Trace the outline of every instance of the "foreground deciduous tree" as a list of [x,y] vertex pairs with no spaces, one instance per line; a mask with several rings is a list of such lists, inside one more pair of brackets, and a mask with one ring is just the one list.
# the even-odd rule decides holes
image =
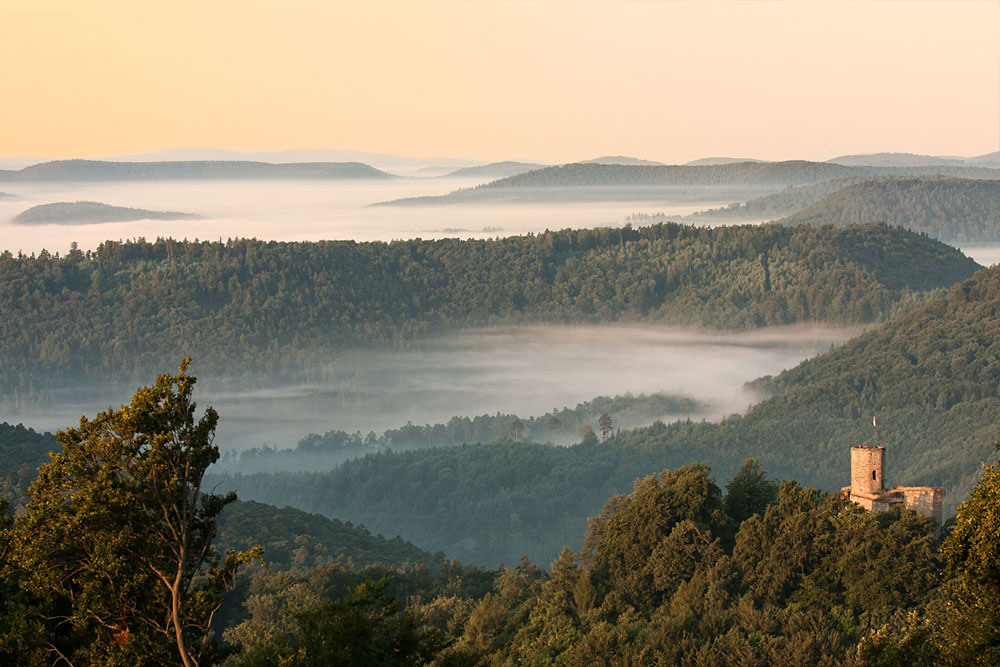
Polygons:
[[26,515],[17,518],[11,533],[11,564],[18,570],[21,590],[31,598],[19,646],[26,662],[56,662],[115,665],[182,664],[188,667],[210,660],[214,646],[210,625],[241,564],[259,556],[259,548],[222,557],[212,547],[218,515],[236,497],[201,493],[202,475],[220,455],[213,442],[218,415],[211,407],[197,420],[191,395],[196,379],[186,373],[190,359],[183,361],[178,375],[160,374],[154,386],[138,389],[131,403],[99,414],[95,419],[81,418],[79,427],[57,433],[63,450],[39,469],[39,478],[32,486]]

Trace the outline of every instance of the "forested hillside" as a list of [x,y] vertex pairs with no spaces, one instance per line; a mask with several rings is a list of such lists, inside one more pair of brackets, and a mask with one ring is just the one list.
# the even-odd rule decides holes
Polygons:
[[990,443],[1000,439],[1000,393],[1000,270],[988,270],[954,287],[945,296],[776,377],[762,380],[759,387],[778,395],[720,423],[676,423],[623,432],[603,443],[592,442],[566,448],[511,443],[370,456],[322,474],[245,476],[224,481],[244,496],[276,504],[288,503],[339,518],[362,521],[376,531],[395,533],[423,545],[486,564],[523,552],[544,562],[566,544],[576,547],[587,516],[595,514],[603,496],[626,491],[631,478],[699,460],[719,471],[732,471],[747,457],[756,457],[779,478],[792,478],[833,491],[849,483],[849,448],[873,439],[872,416],[877,415],[881,442],[887,447],[887,484],[945,486],[947,515],[970,492],[981,462],[990,456]]
[[94,252],[73,251],[62,257],[0,254],[0,386],[9,391],[27,391],[75,377],[133,381],[190,354],[208,374],[268,373],[281,369],[309,372],[312,353],[354,345],[385,346],[430,333],[463,327],[506,323],[653,322],[735,329],[809,321],[846,324],[884,320],[914,303],[914,292],[945,287],[971,275],[978,265],[953,249],[919,235],[882,225],[835,228],[748,226],[709,229],[663,224],[639,229],[570,230],[496,240],[283,243],[242,240],[225,242],[105,242]]
[[861,222],[880,221],[922,233],[947,243],[968,244],[1000,244],[1000,180],[926,179],[901,179],[867,180],[849,185],[781,220],[782,224],[832,224],[840,226]]
[[770,221],[793,214],[856,181],[852,178],[839,178],[798,186],[790,186],[781,191],[753,199],[741,204],[735,203],[725,207],[696,212],[683,218],[697,224],[707,224],[723,222],[730,224],[749,221]]

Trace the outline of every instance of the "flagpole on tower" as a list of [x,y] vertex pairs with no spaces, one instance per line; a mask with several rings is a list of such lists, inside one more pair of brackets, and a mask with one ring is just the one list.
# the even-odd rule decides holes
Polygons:
[[873,420],[872,420],[874,431],[875,429],[875,438],[876,444],[877,446],[881,446],[878,433],[877,422],[876,418],[873,414]]

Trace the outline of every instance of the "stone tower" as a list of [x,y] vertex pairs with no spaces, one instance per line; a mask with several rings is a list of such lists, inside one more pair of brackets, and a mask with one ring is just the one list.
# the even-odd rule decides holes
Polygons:
[[884,491],[884,478],[885,448],[881,446],[860,446],[851,448],[851,495],[879,497]]
[[870,512],[883,511],[897,505],[901,505],[918,513],[934,519],[940,528],[942,520],[943,487],[897,487],[885,490],[884,479],[885,448],[881,446],[859,446],[851,448],[851,485],[842,489],[841,493]]

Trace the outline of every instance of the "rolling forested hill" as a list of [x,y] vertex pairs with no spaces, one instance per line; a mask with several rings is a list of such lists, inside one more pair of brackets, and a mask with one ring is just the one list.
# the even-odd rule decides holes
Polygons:
[[826,224],[843,225],[861,222],[879,221],[916,231],[948,243],[1000,244],[1000,180],[932,179],[905,179],[901,178],[859,182],[847,186],[817,201],[782,220],[783,224]]
[[221,480],[247,497],[277,504],[288,503],[316,512],[364,523],[376,531],[399,534],[426,547],[489,564],[525,553],[545,563],[565,544],[575,547],[588,517],[596,514],[605,495],[627,490],[632,478],[696,461],[708,464],[722,476],[753,456],[778,478],[792,478],[832,491],[849,483],[849,447],[873,440],[872,415],[878,416],[880,441],[887,447],[887,484],[946,486],[946,514],[967,495],[1000,433],[1000,282],[1000,269],[984,270],[931,303],[758,385],[776,395],[718,424],[681,422],[624,432],[604,443],[592,442],[565,448],[512,442],[394,454],[384,453],[350,462],[329,473],[246,476]]
[[155,211],[144,209],[109,205],[97,202],[79,201],[75,202],[60,202],[37,205],[24,211],[13,218],[14,223],[27,225],[46,224],[56,224],[69,225],[142,220],[164,220],[197,219],[201,217],[196,214],[168,211]]
[[226,242],[105,242],[94,252],[73,251],[62,257],[0,254],[0,387],[23,392],[77,376],[131,382],[190,355],[206,373],[259,373],[308,367],[313,352],[348,347],[396,344],[420,335],[462,327],[508,323],[648,321],[736,329],[808,321],[848,324],[882,320],[914,303],[914,293],[949,286],[973,273],[978,265],[957,251],[925,237],[882,225],[835,228],[751,226],[708,229],[666,224],[637,229],[570,230],[488,241],[445,239],[436,241],[283,243],[242,240]]
[[798,186],[790,186],[783,190],[750,200],[742,204],[735,203],[725,207],[696,212],[687,216],[686,219],[696,223],[735,223],[751,221],[768,221],[787,216],[797,212],[854,182],[856,179],[834,179]]
[[10,170],[0,171],[0,181],[17,182],[117,181],[165,180],[176,179],[389,179],[395,176],[364,164],[355,162],[275,163],[244,161],[174,161],[152,162],[116,162],[73,159],[40,163],[16,171]]

